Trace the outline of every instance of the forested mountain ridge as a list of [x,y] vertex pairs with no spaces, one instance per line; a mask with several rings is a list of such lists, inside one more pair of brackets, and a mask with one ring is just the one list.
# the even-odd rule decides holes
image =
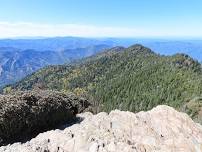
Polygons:
[[[62,64],[66,63],[71,62],[75,59],[79,59],[85,57],[96,54],[99,51],[113,47],[117,45],[127,47],[131,45],[136,43],[141,44],[150,48],[156,52],[162,55],[172,55],[178,52],[187,54],[201,62],[202,60],[201,49],[202,51],[202,40],[179,40],[151,39],[124,38],[93,38],[71,37],[26,37],[28,38],[4,39],[0,39],[0,88],[8,84],[11,84],[19,80],[41,68],[42,68],[48,65],[53,65]],[[38,64],[35,59],[39,60]]]
[[[134,45],[128,48],[116,47],[104,52],[69,65],[51,66],[42,69],[27,77],[14,85],[5,87],[3,92],[8,92],[11,90],[30,90],[35,88],[48,89],[62,91],[70,91],[82,96],[86,96],[94,101],[99,110],[110,111],[117,108],[123,110],[127,110],[135,112],[150,109],[155,106],[161,104],[166,104],[185,111],[198,121],[201,108],[202,82],[202,73],[201,64],[185,54],[178,54],[171,56],[162,56],[155,53],[151,50],[141,45]],[[196,102],[193,103],[193,99],[197,99]],[[187,103],[192,102],[191,106]]]

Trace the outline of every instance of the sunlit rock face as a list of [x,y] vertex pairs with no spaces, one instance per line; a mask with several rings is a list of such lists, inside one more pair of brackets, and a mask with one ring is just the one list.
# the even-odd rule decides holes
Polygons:
[[202,126],[192,121],[187,114],[181,113],[176,111],[172,108],[167,106],[157,106],[157,107],[147,112],[140,112],[136,114],[117,110],[110,112],[109,114],[102,112],[96,115],[87,112],[77,115],[78,117],[82,117],[84,121],[66,128],[63,130],[54,130],[39,134],[37,137],[23,144],[17,143],[0,148],[0,151],[11,152],[36,152],[34,151],[42,152],[46,151],[53,152],[161,152],[202,152]]

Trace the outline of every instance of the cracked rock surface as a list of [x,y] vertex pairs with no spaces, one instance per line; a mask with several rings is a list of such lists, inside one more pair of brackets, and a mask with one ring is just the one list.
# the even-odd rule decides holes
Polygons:
[[78,117],[82,117],[83,121],[78,124],[75,124],[62,130],[53,130],[40,134],[35,138],[23,144],[17,143],[0,148],[0,152],[72,152],[202,152],[202,126],[192,121],[187,114],[181,113],[168,106],[157,106],[157,107],[147,112],[140,112],[136,114],[117,110],[110,112],[109,114],[102,112],[96,115],[94,115],[88,112],[76,115]]

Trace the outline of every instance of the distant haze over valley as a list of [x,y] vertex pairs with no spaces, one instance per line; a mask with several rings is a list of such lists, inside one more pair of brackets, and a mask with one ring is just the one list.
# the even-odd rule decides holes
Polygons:
[[84,48],[89,47],[96,45],[105,45],[109,47],[122,46],[127,47],[134,44],[141,44],[150,48],[156,52],[157,53],[159,53],[163,55],[172,55],[176,53],[183,53],[187,54],[200,61],[202,61],[202,41],[200,38],[199,40],[189,39],[165,39],[137,38],[93,38],[71,37],[55,37],[51,38],[39,37],[21,37],[23,38],[4,39],[0,39],[0,52],[5,51],[11,51],[15,50],[22,51],[29,50],[31,49],[37,51],[62,51],[66,49]]
[[178,53],[184,53],[189,55],[200,62],[202,61],[202,40],[183,40],[149,39],[127,38],[92,38],[70,37],[64,37],[42,38],[36,37],[38,38],[31,38],[9,39],[0,39],[0,85],[1,87],[8,84],[13,83],[17,81],[34,72],[39,69],[49,65],[53,65],[69,63],[72,61],[93,55],[99,52],[101,52],[112,47],[119,46],[127,47],[134,44],[141,44],[152,49],[153,51],[162,55],[172,55]]

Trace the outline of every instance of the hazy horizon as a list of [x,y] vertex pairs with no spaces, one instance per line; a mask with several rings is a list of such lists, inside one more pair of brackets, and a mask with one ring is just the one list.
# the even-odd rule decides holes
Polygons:
[[68,35],[64,36],[24,36],[8,37],[0,37],[0,40],[30,40],[28,39],[32,40],[49,39],[62,38],[60,39],[67,38],[76,38],[89,39],[106,40],[114,39],[127,40],[138,40],[155,41],[202,41],[202,37],[98,37],[82,36],[75,36]]

